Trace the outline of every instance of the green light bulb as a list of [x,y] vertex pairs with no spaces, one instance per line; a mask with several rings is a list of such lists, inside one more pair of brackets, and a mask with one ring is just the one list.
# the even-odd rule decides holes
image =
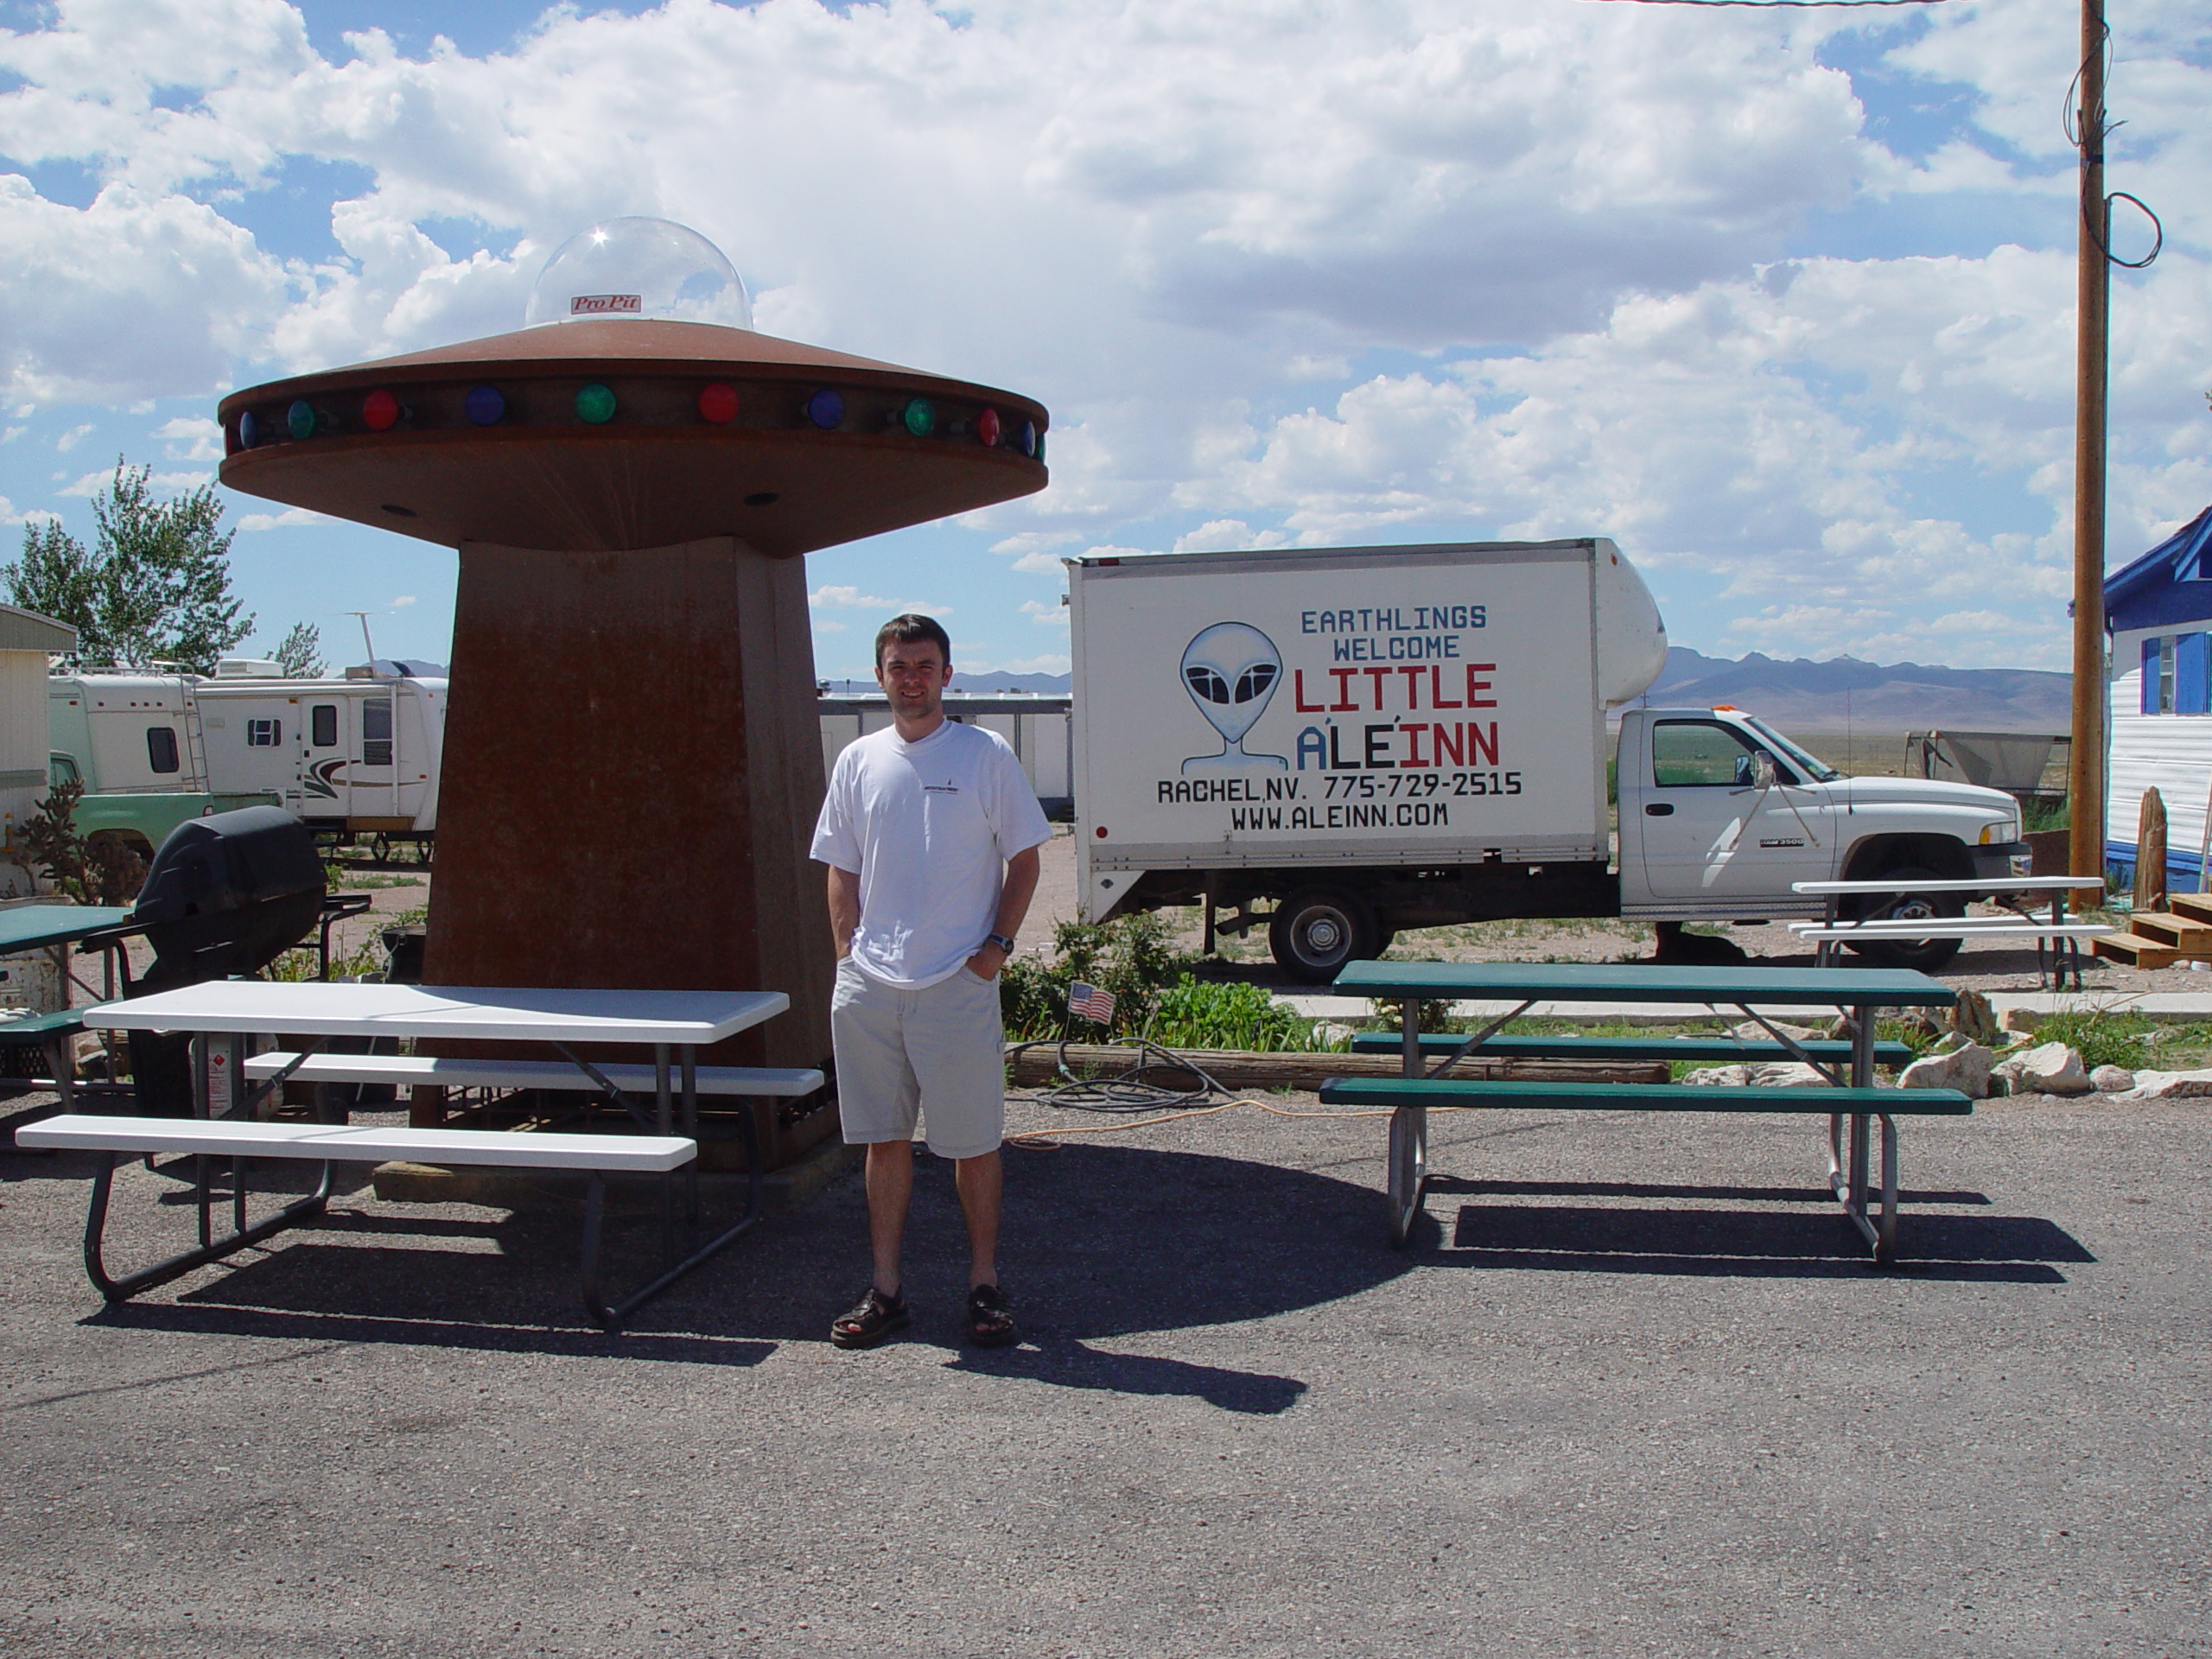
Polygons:
[[598,424],[609,421],[616,411],[617,401],[613,391],[604,384],[594,383],[582,387],[576,395],[575,404],[579,418],[588,423]]
[[910,434],[918,437],[926,437],[935,429],[937,416],[932,404],[925,399],[917,397],[910,400],[904,407],[901,416],[904,426]]

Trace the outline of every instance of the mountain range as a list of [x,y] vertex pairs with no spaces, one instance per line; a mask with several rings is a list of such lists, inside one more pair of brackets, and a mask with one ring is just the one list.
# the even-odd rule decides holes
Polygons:
[[[1754,652],[1739,659],[1709,657],[1690,647],[1669,646],[1664,668],[1639,702],[1695,706],[1726,703],[1764,717],[1787,731],[1897,733],[1932,728],[2063,734],[2070,726],[2070,674],[2021,669],[1963,669],[1908,663],[1881,665],[1843,656],[1822,661],[1776,658]],[[956,674],[952,690],[974,693],[1013,690],[1065,695],[1071,684],[1068,674]],[[876,688],[864,681],[833,682],[832,694],[873,693]]]
[[1639,703],[1689,705],[1732,704],[1789,731],[1899,732],[1936,728],[2062,734],[2069,728],[2072,677],[2062,672],[2015,669],[1962,669],[1907,663],[1883,666],[1844,656],[1823,661],[1773,658],[1755,652],[1735,660],[1705,656],[1694,649],[1670,645],[1665,667]]

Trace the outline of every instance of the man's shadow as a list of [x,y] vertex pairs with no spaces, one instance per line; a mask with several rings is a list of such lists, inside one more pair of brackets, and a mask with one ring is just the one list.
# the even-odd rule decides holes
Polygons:
[[[916,1322],[893,1342],[942,1345],[952,1367],[1082,1389],[1200,1398],[1229,1411],[1277,1414],[1305,1394],[1302,1379],[1103,1349],[1116,1338],[1254,1320],[1351,1296],[1408,1272],[1416,1259],[1382,1244],[1380,1199],[1370,1188],[1331,1176],[1209,1154],[1068,1142],[1048,1149],[1008,1147],[1004,1262],[1023,1335],[1019,1348],[986,1353],[964,1344],[967,1241],[948,1163],[919,1154],[905,1262]],[[329,1215],[182,1281],[173,1299],[129,1303],[94,1317],[123,1325],[555,1353],[611,1351],[638,1360],[754,1364],[783,1343],[823,1344],[830,1316],[851,1300],[866,1272],[864,1192],[854,1178],[779,1213],[637,1313],[629,1331],[609,1338],[583,1325],[576,1293],[578,1214],[573,1200],[551,1192],[516,1211],[420,1209],[340,1197]],[[658,1206],[640,1190],[616,1205],[608,1249],[611,1281],[647,1277],[658,1240]],[[282,1198],[297,1171],[257,1170],[256,1190]],[[175,1210],[180,1192],[153,1194],[153,1210]]]

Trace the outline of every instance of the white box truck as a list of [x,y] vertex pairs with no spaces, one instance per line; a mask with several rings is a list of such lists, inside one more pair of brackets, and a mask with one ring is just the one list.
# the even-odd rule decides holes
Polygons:
[[[1609,539],[1294,550],[1070,560],[1079,895],[1089,917],[1198,901],[1231,909],[1222,931],[1267,923],[1274,957],[1297,979],[1322,983],[1346,961],[1377,955],[1402,929],[1514,917],[1624,916],[1661,922],[1755,920],[1820,914],[1821,906],[1790,892],[1797,880],[2009,875],[2024,855],[2018,803],[2002,791],[1926,779],[1848,779],[1752,716],[1733,709],[1631,709],[1620,717],[1618,863],[1609,814],[1606,713],[1643,693],[1665,664],[1664,624],[1642,578]],[[1868,945],[1884,962],[1930,966],[1955,951],[1955,941]]]

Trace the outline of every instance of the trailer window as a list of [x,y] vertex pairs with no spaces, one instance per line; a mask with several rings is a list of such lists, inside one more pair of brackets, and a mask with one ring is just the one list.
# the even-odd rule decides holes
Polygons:
[[80,774],[73,757],[65,753],[54,753],[50,755],[49,770],[50,786],[56,787],[80,782]]
[[338,709],[336,704],[311,705],[311,745],[320,747],[334,747],[339,741]]
[[168,726],[158,726],[147,728],[146,737],[150,768],[155,773],[175,773],[180,770],[179,752],[175,731]]
[[1733,728],[1713,721],[1662,721],[1654,727],[1652,757],[1654,782],[1659,787],[1703,786],[1732,788],[1749,787],[1757,779],[1755,751]]
[[362,742],[361,764],[372,766],[388,766],[392,764],[392,705],[390,697],[366,699],[362,705]]
[[276,718],[251,718],[246,722],[246,743],[248,747],[280,747],[282,741],[282,721]]

